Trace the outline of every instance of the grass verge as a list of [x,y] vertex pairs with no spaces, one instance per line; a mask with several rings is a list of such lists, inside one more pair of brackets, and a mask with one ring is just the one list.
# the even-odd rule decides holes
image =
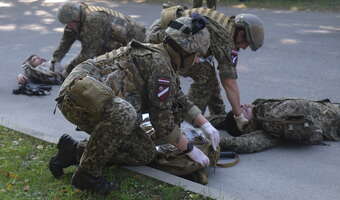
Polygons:
[[111,199],[128,200],[137,199],[143,200],[147,199],[154,200],[177,200],[187,199],[200,200],[206,200],[211,199],[194,193],[186,191],[179,187],[173,186],[128,170],[116,167],[111,167],[105,172],[105,176],[111,180],[115,180],[120,184],[120,189],[114,192],[105,198],[104,197],[88,193],[75,189],[70,184],[71,176],[75,168],[71,168],[67,169],[65,175],[60,179],[55,179],[50,173],[47,167],[48,160],[56,151],[56,145],[45,142],[17,132],[0,126],[0,200],[22,200],[33,199],[37,200],[42,199],[47,200],[90,199]]

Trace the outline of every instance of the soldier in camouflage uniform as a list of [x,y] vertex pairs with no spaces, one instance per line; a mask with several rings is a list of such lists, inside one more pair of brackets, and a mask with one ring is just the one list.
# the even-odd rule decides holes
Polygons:
[[58,20],[63,24],[65,24],[64,32],[58,48],[54,51],[52,61],[54,63],[60,62],[76,40],[81,42],[81,53],[66,66],[66,73],[70,73],[76,65],[86,60],[103,54],[126,44],[133,39],[143,41],[145,36],[145,27],[131,19],[131,18],[111,9],[95,6],[88,5],[84,3],[66,3],[58,10]]
[[264,35],[262,22],[257,16],[250,14],[240,14],[236,16],[227,17],[223,14],[213,10],[205,8],[191,9],[185,10],[180,5],[162,10],[161,18],[155,21],[150,27],[147,32],[146,41],[154,43],[160,43],[164,38],[164,28],[173,19],[180,16],[189,16],[194,13],[198,13],[205,16],[209,22],[207,26],[210,33],[211,46],[205,58],[201,58],[192,68],[185,71],[178,72],[184,76],[189,76],[195,81],[191,86],[189,93],[189,99],[193,101],[203,112],[208,105],[210,111],[213,115],[225,113],[223,101],[220,95],[220,89],[214,65],[211,61],[211,57],[215,57],[218,63],[218,68],[221,83],[225,90],[228,99],[232,107],[232,109],[239,126],[242,127],[247,123],[247,119],[242,114],[240,104],[240,96],[237,81],[237,72],[238,52],[240,48],[245,49],[249,46],[254,52],[263,45]]
[[[149,164],[155,157],[155,144],[172,144],[185,154],[202,168],[209,165],[209,159],[201,150],[189,143],[180,130],[179,126],[182,119],[195,124],[211,139],[213,148],[217,150],[219,142],[219,133],[203,116],[200,110],[190,102],[180,89],[180,83],[175,70],[192,64],[197,55],[206,53],[210,45],[209,34],[205,27],[205,22],[203,17],[198,16],[194,19],[184,17],[176,20],[177,26],[166,28],[167,36],[165,42],[160,44],[145,44],[134,41],[123,47],[82,63],[75,68],[66,79],[61,87],[58,99],[58,106],[66,118],[80,129],[91,135],[84,152],[81,157],[79,166],[72,178],[72,185],[82,190],[90,190],[105,195],[115,188],[113,183],[106,181],[102,176],[102,169],[107,165],[113,164],[140,165]],[[58,142],[58,154],[50,160],[50,170],[55,177],[61,177],[63,168],[77,163],[78,151],[81,145],[64,135]],[[149,136],[144,133],[140,127],[142,113],[149,113],[151,122],[155,130],[154,134]]]
[[[208,8],[216,10],[216,1],[218,0],[206,0],[207,6]],[[193,0],[193,8],[198,8],[203,6],[203,0]]]
[[317,144],[325,140],[340,141],[340,104],[332,103],[328,100],[318,101],[314,101],[302,99],[258,99],[251,105],[246,105],[242,106],[243,113],[249,120],[249,122],[242,132],[239,130],[231,113],[226,117],[218,116],[212,117],[211,121],[218,129],[225,130],[233,136],[221,136],[221,140],[220,145],[222,150],[233,151],[241,153],[248,153],[261,151],[278,145],[280,141],[288,141],[303,144]]
[[53,72],[51,69],[52,65],[51,62],[39,56],[35,55],[31,55],[23,62],[22,67],[25,73],[21,73],[17,76],[17,80],[19,84],[24,85],[31,82],[33,83],[44,84],[54,84],[58,85],[62,83],[64,79],[62,75],[63,69],[63,67],[59,65],[55,66],[55,68]]

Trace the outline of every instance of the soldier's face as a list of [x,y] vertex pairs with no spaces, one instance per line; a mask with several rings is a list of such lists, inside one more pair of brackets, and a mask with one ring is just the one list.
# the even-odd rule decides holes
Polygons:
[[242,105],[241,106],[241,110],[242,112],[246,119],[247,118],[249,120],[253,119],[253,111],[254,105],[250,104],[244,104]]
[[29,64],[34,67],[41,65],[42,63],[46,61],[46,60],[38,56],[33,56],[30,61]]
[[237,49],[243,48],[241,49],[246,49],[249,45],[248,41],[246,39],[246,34],[244,30],[241,30],[237,32],[235,38],[235,45]]

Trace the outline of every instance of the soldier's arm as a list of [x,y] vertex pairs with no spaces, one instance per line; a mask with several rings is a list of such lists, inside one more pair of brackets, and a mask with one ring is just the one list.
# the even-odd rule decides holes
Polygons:
[[57,49],[54,51],[52,61],[56,62],[60,62],[69,50],[76,39],[76,33],[72,30],[68,28],[65,26],[62,38]]
[[238,76],[237,73],[236,64],[237,66],[238,57],[237,52],[233,52],[230,48],[226,46],[222,47],[219,47],[215,45],[211,48],[212,54],[213,55],[214,55],[218,62],[218,66],[220,78],[221,82],[226,94],[228,100],[232,108],[233,112],[235,115],[239,115],[241,113],[240,106],[240,93],[237,80]]
[[160,19],[158,19],[153,22],[153,23],[148,29],[146,33],[146,37],[145,41],[149,43],[156,43],[154,44],[160,43],[164,40],[165,36],[165,29],[163,29],[160,27],[161,23],[160,24]]

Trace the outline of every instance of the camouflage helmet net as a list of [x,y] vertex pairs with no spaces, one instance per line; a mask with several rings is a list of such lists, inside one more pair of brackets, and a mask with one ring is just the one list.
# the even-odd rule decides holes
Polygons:
[[70,2],[63,4],[63,5],[58,11],[58,12],[57,16],[59,21],[63,24],[67,24],[74,21],[79,21],[80,17],[80,5],[79,3],[75,3]]
[[251,49],[255,51],[263,45],[264,37],[264,28],[263,23],[261,19],[255,15],[251,14],[240,14],[235,17],[235,23],[237,27],[241,27],[245,29],[246,33],[246,37]]
[[205,55],[207,52],[209,48],[210,44],[210,36],[209,32],[206,27],[203,28],[196,32],[192,30],[196,29],[193,25],[193,18],[189,17],[181,17],[173,21],[180,25],[180,28],[173,28],[170,23],[169,27],[165,30],[166,34],[178,44],[185,52],[190,53],[198,53],[201,55]]

